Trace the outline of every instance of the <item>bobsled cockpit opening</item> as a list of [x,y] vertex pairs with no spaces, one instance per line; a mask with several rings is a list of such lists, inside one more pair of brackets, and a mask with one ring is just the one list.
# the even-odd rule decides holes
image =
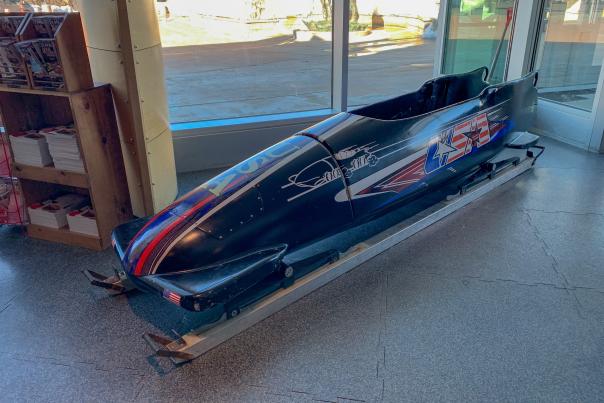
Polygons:
[[409,118],[421,115],[477,97],[489,84],[486,80],[488,70],[485,66],[468,73],[443,76],[426,82],[417,91],[354,110],[350,113],[380,120],[397,120]]

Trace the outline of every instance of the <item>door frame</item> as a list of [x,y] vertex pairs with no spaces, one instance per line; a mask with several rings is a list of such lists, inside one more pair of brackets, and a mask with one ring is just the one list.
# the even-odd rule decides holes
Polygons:
[[[551,101],[539,98],[536,121],[533,130],[540,135],[547,136],[592,152],[604,152],[604,94],[602,90],[604,86],[604,64],[603,62],[594,98],[594,103],[591,111],[586,111]],[[542,17],[546,0],[515,0],[514,16],[511,27],[510,39],[511,45],[507,50],[506,57],[506,66],[504,76],[506,80],[514,80],[519,78],[533,70],[533,64],[536,57],[538,37],[541,29]],[[448,31],[449,15],[450,11],[449,0],[442,0],[440,4],[439,21],[435,61],[434,66],[434,76],[441,76],[445,55],[445,37]]]
[[[441,0],[439,12],[439,23],[436,42],[436,52],[434,64],[434,76],[437,77],[443,75],[443,67],[445,58],[446,48],[445,43],[447,35],[449,31],[448,28],[450,8],[449,5],[451,0]],[[509,71],[512,59],[512,47],[509,45],[505,52],[501,52],[499,57],[506,56],[503,76],[505,81],[508,79]],[[513,45],[514,41],[513,41],[516,28],[517,10],[519,9],[518,4],[522,1],[527,1],[525,0],[514,0],[514,13],[512,21],[510,25],[510,32],[509,43]]]
[[[604,62],[601,68],[593,104],[591,112],[583,110],[540,98],[538,103],[536,120],[534,130],[538,134],[556,139],[580,148],[594,152],[604,152],[603,144],[604,122],[604,100],[602,96],[602,88],[604,84]],[[516,79],[533,70],[537,52],[537,45],[541,28],[543,14],[547,0],[518,0],[516,12],[517,17],[512,36],[512,43],[507,80]]]
[[439,6],[438,23],[436,40],[435,53],[434,63],[433,68],[433,76],[437,77],[442,75],[442,69],[444,58],[444,44],[445,42],[444,37],[447,31],[446,27],[448,20],[449,0],[441,0]]

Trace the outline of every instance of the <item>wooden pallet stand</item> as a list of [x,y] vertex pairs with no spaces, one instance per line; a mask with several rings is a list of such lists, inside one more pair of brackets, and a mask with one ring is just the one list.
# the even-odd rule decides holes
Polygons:
[[29,130],[34,130],[73,123],[77,133],[77,143],[85,168],[85,173],[78,173],[57,169],[53,166],[42,167],[25,165],[14,161],[14,151],[12,155],[13,175],[20,179],[22,189],[27,205],[42,202],[61,192],[79,193],[88,196],[96,213],[99,236],[97,237],[70,232],[68,228],[55,229],[30,224],[26,230],[31,237],[99,250],[106,248],[111,244],[111,231],[118,225],[130,219],[132,215],[111,91],[110,85],[102,85],[76,92],[53,92],[28,89],[12,89],[0,88],[0,109],[7,137],[12,133]]

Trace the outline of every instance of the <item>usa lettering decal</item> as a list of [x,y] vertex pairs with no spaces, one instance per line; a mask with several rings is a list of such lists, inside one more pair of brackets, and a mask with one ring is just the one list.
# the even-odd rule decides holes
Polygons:
[[425,167],[426,173],[431,173],[457,160],[488,143],[491,141],[488,119],[486,113],[483,113],[442,131],[428,146],[427,157]]

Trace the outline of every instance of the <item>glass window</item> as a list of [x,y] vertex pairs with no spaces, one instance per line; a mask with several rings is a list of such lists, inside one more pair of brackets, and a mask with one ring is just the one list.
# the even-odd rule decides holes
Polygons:
[[544,7],[534,66],[539,70],[538,90],[541,97],[553,101],[586,110],[591,111],[604,55],[604,2],[597,0],[576,0],[572,1],[546,0]]
[[504,80],[507,63],[509,41],[512,29],[513,10],[515,6],[515,0],[450,0],[448,23],[445,38],[445,48],[443,66],[443,74],[466,72],[484,66],[490,67],[489,80],[493,84]]
[[158,0],[156,4],[160,26],[171,122],[184,122],[292,112],[331,108],[331,8],[324,7],[327,0],[222,0],[218,1],[206,0]]
[[350,0],[348,102],[350,106],[367,104],[415,90],[425,81],[433,77],[434,73],[435,43],[440,0]]

